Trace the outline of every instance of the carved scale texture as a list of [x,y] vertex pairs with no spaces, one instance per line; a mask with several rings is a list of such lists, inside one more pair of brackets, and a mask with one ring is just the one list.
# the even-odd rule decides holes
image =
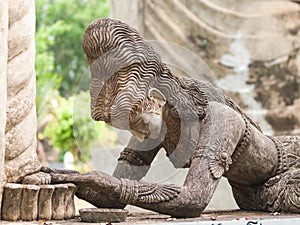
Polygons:
[[126,179],[121,179],[121,190],[120,201],[127,204],[133,204],[137,202],[152,204],[153,203],[157,203],[169,201],[172,199],[176,198],[177,196],[180,192],[180,187],[171,184],[169,185],[161,185],[144,182],[139,182]]

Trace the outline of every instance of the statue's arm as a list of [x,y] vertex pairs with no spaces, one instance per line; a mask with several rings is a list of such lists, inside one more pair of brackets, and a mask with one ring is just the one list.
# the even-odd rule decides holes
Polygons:
[[[62,174],[52,174],[52,182],[72,182],[76,184],[79,189],[83,188],[92,189],[90,193],[86,192],[82,193],[79,197],[84,199],[99,207],[120,207],[129,204],[137,206],[177,217],[195,217],[200,215],[209,202],[218,183],[219,179],[229,167],[231,163],[231,156],[240,139],[245,128],[244,122],[241,116],[231,109],[219,104],[213,104],[207,108],[207,117],[200,123],[201,128],[196,151],[192,157],[189,171],[183,186],[178,186],[171,184],[163,184],[149,183],[126,179],[119,179],[100,172],[95,172],[80,174],[73,176]],[[110,201],[103,202],[103,196],[106,196]]]
[[199,125],[201,128],[196,151],[192,157],[189,171],[183,186],[144,183],[130,180],[121,180],[120,201],[137,206],[177,217],[192,217],[199,216],[205,208],[209,202],[221,177],[229,167],[232,162],[231,157],[242,136],[245,129],[245,124],[243,118],[233,110],[226,106],[216,103],[212,103],[207,110],[207,116]]
[[125,202],[129,204],[161,213],[170,215],[174,217],[197,217],[201,214],[209,202],[218,183],[219,178],[213,178],[209,170],[209,163],[207,159],[201,158],[196,158],[192,160],[189,172],[186,178],[184,185],[180,187],[172,184],[159,184],[139,182],[128,180],[121,180],[120,197],[120,202]]
[[154,158],[160,149],[161,145],[159,140],[147,139],[143,142],[139,142],[136,138],[132,137],[129,142],[128,146],[122,151],[118,160],[118,163],[114,171],[113,176],[117,178],[125,178],[135,180],[139,180],[145,176],[149,169]]

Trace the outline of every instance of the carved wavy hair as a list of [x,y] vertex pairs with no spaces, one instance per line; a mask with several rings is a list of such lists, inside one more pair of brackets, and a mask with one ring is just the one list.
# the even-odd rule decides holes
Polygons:
[[183,85],[179,78],[175,77],[167,67],[161,60],[160,56],[156,53],[152,46],[143,39],[136,30],[117,20],[107,19],[95,19],[88,27],[83,38],[82,45],[90,65],[92,80],[90,87],[91,99],[91,113],[94,120],[102,120],[112,123],[112,120],[124,121],[124,125],[117,125],[125,130],[127,122],[124,119],[129,117],[147,96],[148,91],[151,87],[155,87],[161,91],[165,96],[168,104],[172,106],[181,119],[185,119],[189,120],[203,118],[205,115],[205,107],[208,103],[205,95],[203,91],[197,89],[193,97],[191,99],[191,89],[187,90],[185,85]]

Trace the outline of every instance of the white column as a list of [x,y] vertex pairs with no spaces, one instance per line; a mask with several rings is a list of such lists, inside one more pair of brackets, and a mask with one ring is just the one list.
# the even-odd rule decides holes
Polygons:
[[35,105],[35,52],[35,41],[34,37],[35,31],[35,0],[25,0],[21,1],[9,0],[9,19],[8,42],[7,82],[7,103],[6,132],[5,136],[6,140],[5,167],[5,172],[8,182],[19,182],[23,176],[39,171],[40,163],[36,151],[36,122],[37,124]]
[[6,88],[7,83],[6,79],[7,69],[7,46],[8,24],[8,0],[1,0],[0,3],[0,60],[0,115],[0,220],[1,218],[1,203],[2,198],[3,186],[5,182],[4,165],[5,143],[5,134],[6,114],[6,106],[7,92],[6,94],[7,86]]

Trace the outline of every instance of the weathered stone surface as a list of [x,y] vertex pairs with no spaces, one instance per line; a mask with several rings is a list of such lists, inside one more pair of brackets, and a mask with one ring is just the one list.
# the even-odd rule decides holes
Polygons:
[[18,4],[13,4],[16,3],[12,0],[8,0],[9,3],[11,3],[9,6],[9,13],[10,17],[9,24],[11,26],[17,21],[21,19],[24,15],[28,14],[30,10],[32,10],[33,9],[27,6],[30,5],[31,5],[31,0],[22,0],[22,3]]
[[[8,60],[10,60],[18,55],[22,54],[34,43],[35,23],[35,10],[34,1],[31,0],[21,1],[16,4],[16,2],[12,0],[9,0],[9,23],[8,46],[9,50],[8,55]],[[18,12],[13,11],[21,8],[22,10]],[[19,4],[21,6],[15,6]],[[24,53],[27,54],[29,53]]]
[[76,185],[69,183],[68,185],[67,183],[68,189],[65,195],[65,207],[64,211],[65,211],[64,219],[70,219],[74,217],[75,215],[75,208],[74,197],[76,189]]
[[[21,54],[16,57],[15,57],[8,62],[8,68],[9,66],[8,75],[6,76],[11,77],[9,78],[7,86],[8,98],[14,97],[16,95],[31,82],[30,80],[35,76],[34,64],[35,48],[34,43],[30,43],[32,44]],[[20,72],[19,65],[24,65],[22,72],[21,70]]]
[[55,189],[52,198],[52,219],[57,220],[63,220],[65,217],[65,211],[66,207],[65,200],[66,193],[68,189],[68,185],[66,184],[58,184],[53,186],[55,186]]
[[[7,100],[7,121],[6,132],[9,132],[11,128],[15,126],[19,123],[33,110],[35,103],[35,75],[31,76],[30,82],[24,87],[22,89],[17,95],[15,95]],[[31,121],[34,122],[36,121]]]
[[36,150],[36,135],[35,88],[35,73],[34,69],[35,49],[34,33],[35,31],[35,0],[14,1],[9,0],[8,8],[9,12],[8,19],[9,23],[8,38],[6,42],[8,47],[7,60],[7,90],[6,120],[5,135],[7,136],[6,143],[5,174],[6,173],[8,182],[18,182],[26,175],[39,171],[40,165]]
[[19,184],[7,183],[4,188],[3,200],[1,209],[2,213],[2,219],[4,220],[15,221],[20,219],[21,217],[21,211],[22,197],[23,185]]
[[74,193],[77,187],[73,184],[57,185],[37,185],[23,184],[9,183],[5,185],[3,197],[3,203],[1,207],[3,216],[2,218],[3,220],[14,221],[18,220],[31,221],[39,219],[42,220],[59,220],[70,219],[74,217],[75,213],[74,198]]
[[40,188],[38,200],[38,219],[41,220],[50,220],[52,217],[52,198],[55,187],[52,185],[41,185]]
[[51,175],[40,171],[40,172],[35,173],[27,175],[22,179],[22,184],[40,185],[49,184],[51,181]]
[[40,162],[36,155],[36,139],[28,149],[27,149],[21,154],[12,160],[6,161],[5,162],[5,173],[7,177],[7,181],[10,182],[18,182],[22,180],[22,178],[28,174],[32,174],[33,173],[41,167]]
[[[8,51],[6,43],[7,43],[8,29],[8,0],[2,0],[0,3],[0,44],[0,53],[1,51],[0,58],[0,69],[1,67],[0,74],[0,206],[1,206],[2,200],[3,186],[5,182],[4,165],[5,143],[5,129],[6,119],[7,87],[7,51]],[[1,218],[1,208],[0,209],[0,220]]]
[[128,210],[118,209],[92,208],[85,208],[87,209],[83,209],[79,210],[81,221],[86,222],[91,222],[95,223],[104,222],[124,222],[128,214]]
[[295,134],[300,135],[300,128],[299,130],[300,124],[300,98],[296,100],[295,100],[294,104],[286,107],[284,109],[280,108],[275,108],[270,110],[266,116],[266,118],[273,126],[277,133],[281,135],[285,134],[289,134],[291,130],[294,130]]
[[36,137],[36,116],[35,107],[32,107],[31,111],[26,115],[24,119],[20,121],[17,125],[11,128],[6,134],[6,148],[5,160],[7,161],[11,160],[15,158],[21,154],[27,149],[35,142],[34,140]]
[[22,193],[21,208],[20,210],[21,214],[20,218],[21,220],[30,221],[35,220],[37,219],[38,211],[38,199],[40,187],[36,185],[23,185],[22,189],[23,189]]

